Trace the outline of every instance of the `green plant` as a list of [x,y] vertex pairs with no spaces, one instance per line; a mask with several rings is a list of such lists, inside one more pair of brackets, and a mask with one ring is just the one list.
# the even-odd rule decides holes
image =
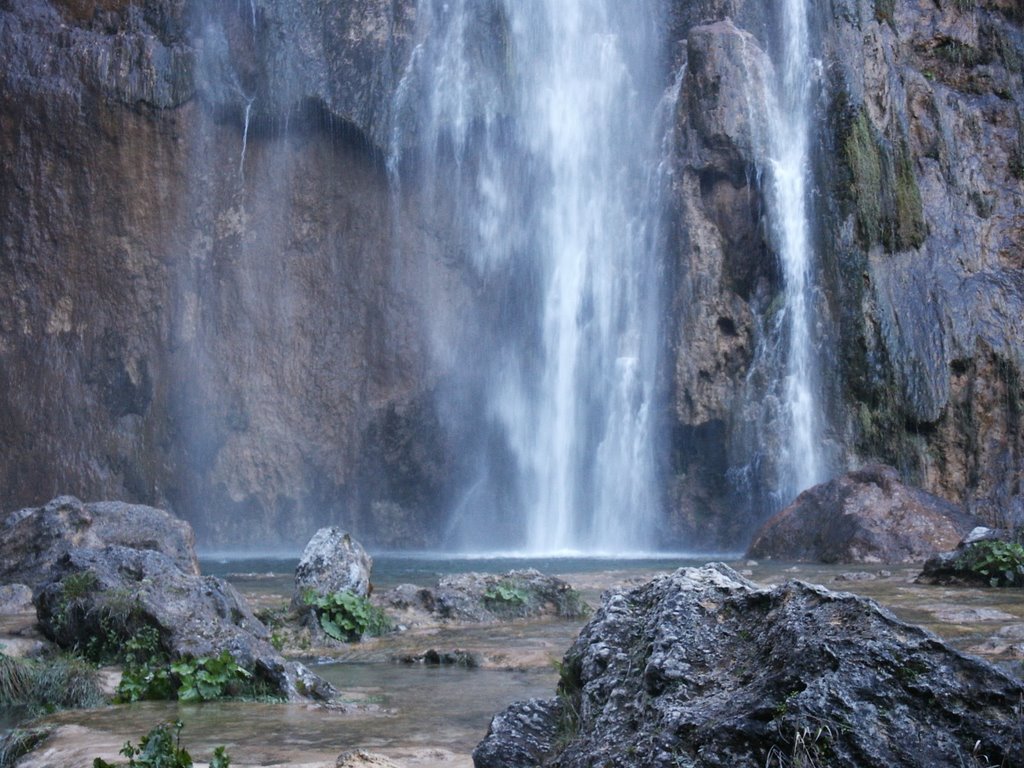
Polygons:
[[260,681],[254,679],[252,673],[238,664],[229,651],[225,650],[217,657],[184,658],[171,663],[163,661],[137,663],[126,667],[117,690],[117,700],[123,702],[150,700],[177,699],[181,701],[206,701],[224,698],[273,698],[272,691]]
[[[140,739],[138,747],[128,741],[119,752],[128,759],[127,768],[192,768],[193,762],[191,755],[180,744],[180,733],[184,726],[181,720],[158,725]],[[210,768],[230,768],[230,759],[223,746],[216,747],[209,763]],[[116,768],[113,764],[107,762],[100,758],[94,758],[93,768]]]
[[500,608],[518,608],[526,605],[529,596],[527,591],[508,581],[503,581],[488,588],[484,593],[483,597],[484,601]]
[[381,635],[392,630],[392,623],[385,613],[365,598],[346,590],[322,595],[309,590],[303,597],[305,604],[313,608],[322,629],[331,638],[345,642],[357,641],[364,635]]
[[0,741],[0,768],[13,768],[18,759],[31,751],[51,734],[52,728],[14,728],[5,735]]
[[1024,547],[1020,543],[997,540],[986,540],[971,544],[960,556],[957,563],[958,568],[981,576],[986,579],[991,586],[1024,586]]
[[28,717],[64,709],[94,707],[104,703],[105,698],[97,682],[95,668],[81,660],[74,657],[60,655],[46,660],[30,660],[14,658],[0,652],[0,707],[20,708]]

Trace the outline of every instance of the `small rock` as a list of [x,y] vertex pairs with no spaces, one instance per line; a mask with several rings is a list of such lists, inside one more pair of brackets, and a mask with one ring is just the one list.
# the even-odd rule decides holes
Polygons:
[[326,527],[317,531],[305,547],[295,574],[295,603],[300,605],[304,593],[310,590],[320,595],[349,591],[360,597],[367,597],[370,592],[370,575],[373,561],[361,545],[346,532],[336,527]]
[[0,586],[0,615],[8,615],[33,611],[34,607],[32,603],[32,589],[25,584],[5,584]]
[[335,764],[336,768],[400,768],[397,764],[385,756],[364,751],[365,750],[357,750],[343,753],[337,759]]

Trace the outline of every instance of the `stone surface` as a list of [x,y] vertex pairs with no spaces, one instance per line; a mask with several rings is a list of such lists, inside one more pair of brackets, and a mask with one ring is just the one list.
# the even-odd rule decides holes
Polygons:
[[[820,358],[819,406],[830,427],[820,448],[834,470],[878,460],[899,467],[907,481],[959,504],[996,526],[1024,516],[1024,422],[1021,417],[1024,334],[1015,319],[1024,312],[1024,230],[1020,212],[1024,207],[1024,20],[1012,2],[930,3],[845,0],[807,6],[812,56],[823,64],[810,85],[820,110],[812,123],[812,212],[820,289],[813,306]],[[755,83],[774,76],[770,61],[778,61],[781,4],[707,0],[672,4],[669,15],[679,81],[673,176],[676,259],[671,283],[673,343],[672,530],[689,545],[733,547],[788,500],[777,497],[780,378],[786,348],[777,335],[782,275],[763,219],[764,194],[743,101],[758,110]]]
[[61,496],[38,508],[27,508],[10,513],[0,531],[0,581],[21,581],[33,587],[45,580],[56,561],[71,549],[78,547],[101,547],[108,544],[160,552],[168,556],[178,568],[189,574],[199,575],[199,567],[194,548],[195,540],[194,532],[188,523],[164,511],[150,507],[111,501],[84,504],[72,496]]
[[805,491],[790,505],[768,520],[756,534],[747,554],[754,558],[831,563],[894,563],[924,560],[955,545],[974,525],[974,520],[955,505],[918,489],[903,484],[896,469],[880,465],[871,465]]
[[779,764],[828,765],[838,767],[957,765],[981,754],[992,764],[1016,764],[1024,759],[1018,709],[1024,686],[985,662],[956,652],[925,630],[901,622],[869,600],[794,581],[766,590],[747,581],[723,564],[681,569],[630,592],[611,594],[565,656],[558,699],[516,704],[493,719],[487,736],[473,755],[477,768],[537,765],[580,766],[759,766]]
[[64,648],[85,647],[92,638],[107,638],[106,619],[122,633],[121,642],[146,625],[157,629],[162,648],[171,658],[216,656],[225,650],[230,651],[237,663],[262,678],[291,700],[316,700],[328,703],[337,694],[332,687],[296,662],[287,662],[269,645],[270,632],[250,611],[244,600],[230,584],[213,576],[203,577],[181,571],[173,560],[162,553],[113,545],[98,549],[83,548],[71,549],[55,563],[48,580],[38,588],[34,598],[42,631]]
[[295,572],[295,603],[301,603],[304,592],[311,590],[318,595],[327,595],[348,590],[360,597],[367,597],[370,592],[370,575],[372,567],[372,559],[360,544],[346,532],[336,527],[329,527],[318,530],[306,545]]
[[[423,307],[438,307],[457,316],[465,288],[444,249],[444,222],[422,221],[411,190],[390,190],[381,150],[395,77],[401,73],[414,3],[386,0],[231,3],[171,0],[91,3],[21,0],[0,3],[0,196],[0,275],[6,288],[0,299],[0,435],[8,449],[0,459],[0,508],[41,504],[58,493],[130,500],[173,510],[191,522],[207,547],[301,546],[322,525],[339,524],[383,543],[426,546],[440,512],[448,456],[430,392],[436,378],[426,352]],[[389,213],[394,201],[411,212],[400,232]]]
[[0,584],[0,615],[15,614],[22,613],[33,610],[32,597],[32,589],[27,584]]

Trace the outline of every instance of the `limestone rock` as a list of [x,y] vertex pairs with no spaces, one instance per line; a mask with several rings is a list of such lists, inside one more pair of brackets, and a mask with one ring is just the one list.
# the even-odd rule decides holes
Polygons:
[[896,470],[882,465],[871,465],[805,491],[789,506],[768,520],[756,535],[747,555],[755,558],[832,563],[893,563],[922,560],[954,546],[974,524],[972,518],[955,505],[902,483]]
[[253,615],[244,600],[230,584],[216,577],[203,577],[182,571],[170,557],[159,552],[112,545],[96,549],[72,548],[55,563],[46,582],[37,591],[34,599],[42,632],[65,648],[84,647],[96,637],[107,641],[111,625],[122,643],[144,626],[156,628],[162,648],[171,658],[216,656],[227,649],[238,663],[291,699],[328,701],[336,695],[332,687],[295,662],[287,662],[270,646],[268,629]]
[[54,563],[72,548],[81,547],[95,548],[113,545],[160,552],[168,556],[180,570],[193,575],[199,575],[199,567],[194,548],[195,540],[194,532],[188,523],[164,511],[150,507],[113,501],[84,504],[73,496],[61,496],[38,508],[23,509],[10,514],[3,525],[0,541],[0,580],[23,582],[33,587],[45,580]]
[[598,765],[703,768],[762,766],[774,756],[781,762],[851,768],[956,765],[973,754],[984,754],[991,764],[1017,764],[1024,760],[1024,748],[1017,729],[1022,684],[986,663],[953,650],[929,632],[898,620],[869,600],[796,581],[766,590],[748,581],[722,564],[680,570],[629,592],[610,595],[565,656],[558,699],[514,705],[493,720],[487,736],[474,753],[476,768],[516,765],[555,765],[570,768]]
[[586,608],[576,591],[564,580],[543,574],[535,569],[512,570],[505,575],[468,573],[446,576],[439,581],[434,597],[434,611],[440,618],[473,622],[484,622],[529,616],[547,615],[569,617],[584,616]]
[[370,578],[372,559],[360,544],[346,532],[336,527],[326,527],[317,531],[305,547],[295,573],[295,603],[301,603],[304,592],[310,590],[319,595],[348,591],[360,597],[367,597],[370,592]]

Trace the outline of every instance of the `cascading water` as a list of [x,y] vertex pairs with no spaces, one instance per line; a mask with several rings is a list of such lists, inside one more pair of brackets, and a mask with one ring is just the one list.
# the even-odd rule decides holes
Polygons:
[[815,76],[812,56],[806,0],[785,0],[780,4],[781,34],[776,57],[776,76],[764,98],[768,120],[762,141],[767,167],[767,195],[772,233],[781,263],[783,282],[783,308],[777,319],[776,336],[783,346],[785,360],[779,390],[781,409],[776,494],[779,504],[786,504],[801,491],[823,480],[828,460],[823,455],[821,404],[815,393],[820,389],[814,323],[813,247],[808,216],[808,181],[810,170],[811,98]]
[[[397,169],[407,146],[415,146],[422,185],[436,195],[440,177],[455,203],[490,312],[464,320],[475,329],[439,343],[447,351],[452,345],[477,387],[482,413],[480,429],[497,436],[488,442],[453,521],[461,545],[479,548],[519,547],[535,553],[574,550],[619,552],[649,548],[660,511],[654,471],[654,386],[657,365],[659,304],[657,275],[660,58],[656,3],[612,0],[541,0],[481,3],[464,0],[421,0],[418,10],[419,39],[398,95],[391,162]],[[464,404],[452,418],[474,419]],[[514,540],[493,540],[496,530],[507,531]],[[513,527],[498,519],[510,515],[522,523]]]

